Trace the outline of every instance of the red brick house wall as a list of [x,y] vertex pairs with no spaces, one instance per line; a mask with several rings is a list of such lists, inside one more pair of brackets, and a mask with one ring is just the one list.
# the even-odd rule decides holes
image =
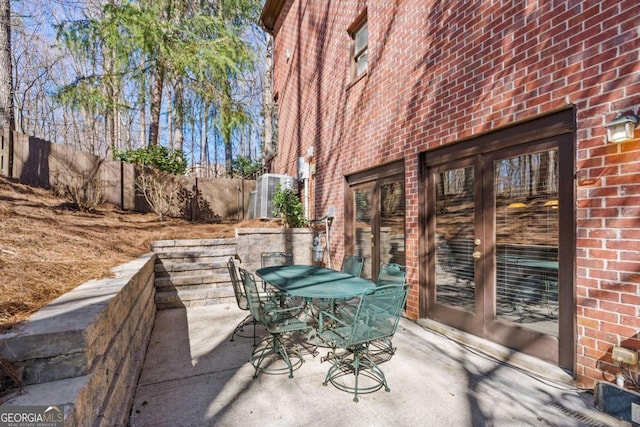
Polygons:
[[[368,1],[268,0],[262,14],[278,18],[264,24],[275,34],[274,88],[279,104],[279,141],[276,172],[297,175],[297,159],[313,146],[316,166],[311,217],[321,217],[329,205],[337,206],[333,236],[343,233],[344,176],[393,161],[404,159],[406,171],[406,251],[411,283],[418,283],[418,183],[419,153],[572,105],[576,111],[576,186],[577,244],[576,275],[577,357],[575,373],[579,382],[588,385],[605,378],[612,345],[640,349],[640,131],[632,142],[607,144],[605,125],[622,112],[640,113],[640,4],[637,0],[579,1],[477,1],[441,2],[426,0]],[[350,39],[347,29],[366,8],[369,28],[369,65],[367,75],[352,82],[349,60]],[[408,303],[408,316],[418,317],[418,290],[414,285]],[[332,257],[337,261],[344,251],[337,240]]]

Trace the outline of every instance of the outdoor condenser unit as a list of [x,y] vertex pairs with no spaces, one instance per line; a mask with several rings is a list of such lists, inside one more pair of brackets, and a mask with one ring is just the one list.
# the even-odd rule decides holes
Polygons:
[[273,200],[276,190],[277,185],[279,184],[284,187],[294,188],[294,178],[288,175],[270,174],[264,174],[257,178],[256,186],[255,207],[255,218],[266,219],[274,218],[273,213],[274,208],[273,204]]

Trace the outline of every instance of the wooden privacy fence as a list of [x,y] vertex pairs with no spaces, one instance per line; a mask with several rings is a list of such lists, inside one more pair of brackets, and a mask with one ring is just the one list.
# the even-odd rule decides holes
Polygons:
[[[3,129],[0,136],[0,174],[6,177],[18,179],[22,183],[48,189],[62,189],[92,180],[99,187],[105,202],[117,205],[121,209],[147,213],[151,210],[144,197],[135,186],[136,172],[134,165],[126,162],[104,159],[97,156],[76,150],[68,146],[54,143]],[[207,222],[215,222],[223,220],[241,220],[247,217],[250,193],[255,187],[255,180],[217,178],[201,178],[188,176],[181,179],[182,183],[178,194],[175,214],[192,221]]]

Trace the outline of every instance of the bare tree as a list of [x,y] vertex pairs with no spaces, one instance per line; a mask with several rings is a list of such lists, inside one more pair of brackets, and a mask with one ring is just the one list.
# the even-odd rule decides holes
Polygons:
[[276,150],[273,124],[274,126],[275,103],[273,96],[272,80],[273,76],[273,38],[268,36],[265,54],[265,71],[262,85],[263,89],[264,132],[263,158],[266,160],[275,155]]
[[[216,171],[218,165],[207,165],[208,161],[228,161],[237,156],[258,157],[262,146],[264,113],[261,109],[262,64],[252,68],[250,50],[261,51],[266,43],[266,35],[257,29],[255,16],[246,15],[249,9],[259,14],[260,0],[181,2],[174,0],[140,0],[134,3],[115,0],[30,0],[11,3],[12,20],[11,37],[15,125],[24,133],[100,155],[106,155],[110,147],[133,149],[156,143],[185,151],[192,164],[202,163],[204,170]],[[117,37],[135,32],[134,40],[148,36],[148,42],[139,46]],[[69,37],[81,43],[72,48],[62,36],[66,27]],[[195,34],[201,38],[193,49],[184,44]],[[83,34],[82,29],[93,25],[93,32]],[[80,89],[75,93],[63,91],[74,86]],[[169,107],[172,121],[165,126]],[[9,6],[10,0],[0,0],[0,5]],[[241,36],[237,24],[245,22]],[[151,23],[162,21],[164,30]],[[228,46],[220,51],[219,46],[228,42]],[[130,31],[120,31],[127,25]]]
[[10,0],[0,0],[0,26],[2,30],[0,33],[0,128],[14,129],[13,94],[13,86],[12,77],[13,73],[11,55],[11,26],[10,21],[11,17],[10,4]]
[[13,177],[13,131],[15,127],[13,105],[13,75],[11,53],[11,45],[10,4],[10,0],[0,0],[0,105],[0,129],[8,129],[8,157],[9,161],[8,166],[8,176]]

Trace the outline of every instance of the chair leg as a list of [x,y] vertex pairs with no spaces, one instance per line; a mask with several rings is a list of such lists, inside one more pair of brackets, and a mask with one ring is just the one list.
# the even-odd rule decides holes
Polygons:
[[[289,378],[293,378],[293,371],[299,367],[304,361],[302,355],[297,351],[295,356],[298,360],[293,362],[286,348],[278,334],[272,334],[262,338],[252,353],[250,359],[250,363],[254,366],[255,370],[253,378],[257,378],[258,372],[263,372],[269,374],[278,374],[288,372]],[[279,356],[287,367],[282,367],[270,368],[263,366],[263,362],[269,357],[275,355]]]
[[287,352],[285,346],[281,345],[283,344],[277,336],[274,340],[274,350],[278,352],[284,361],[288,368],[289,372],[289,378],[293,378],[293,370],[292,366],[291,361]]
[[243,335],[239,332],[243,332],[244,327],[250,324],[251,323],[253,323],[254,329],[253,337],[254,339],[254,347],[255,345],[255,320],[251,314],[247,316],[238,324],[234,330],[232,335],[230,341],[234,341],[234,337],[236,336],[248,338],[249,336]]
[[[346,392],[354,394],[353,402],[358,402],[360,394],[374,392],[384,387],[385,391],[390,392],[385,375],[372,358],[367,353],[366,347],[355,349],[351,352],[352,358],[344,355],[337,355],[334,350],[323,359],[331,362],[331,366],[328,371],[323,382],[325,386],[330,382],[338,389]],[[360,382],[361,376],[365,376],[369,380],[370,384],[363,387]],[[353,383],[349,385],[349,381],[340,380],[341,377],[348,377],[352,378]]]
[[390,392],[390,389],[384,373],[374,361],[370,358],[368,354],[364,354],[364,356],[367,360],[368,362],[369,368],[381,382],[386,392]]
[[[272,346],[271,341],[274,338],[269,336],[264,336],[258,343],[255,347],[252,353],[249,361],[253,365],[255,369],[253,377],[254,379],[257,378],[258,372],[261,371],[261,365],[265,358],[270,354],[272,350]],[[260,345],[264,342],[264,346]]]
[[338,363],[335,362],[336,357],[335,349],[331,349],[333,350],[324,358],[321,358],[321,362],[326,361],[331,361],[331,365],[328,371],[322,384],[324,386],[326,386],[330,380],[334,373],[338,368]]
[[256,328],[257,322],[254,317],[253,320],[253,347],[256,347]]
[[360,365],[358,355],[354,355],[354,360],[353,364],[355,373],[355,383],[354,396],[353,401],[357,403],[358,401],[358,385]]

